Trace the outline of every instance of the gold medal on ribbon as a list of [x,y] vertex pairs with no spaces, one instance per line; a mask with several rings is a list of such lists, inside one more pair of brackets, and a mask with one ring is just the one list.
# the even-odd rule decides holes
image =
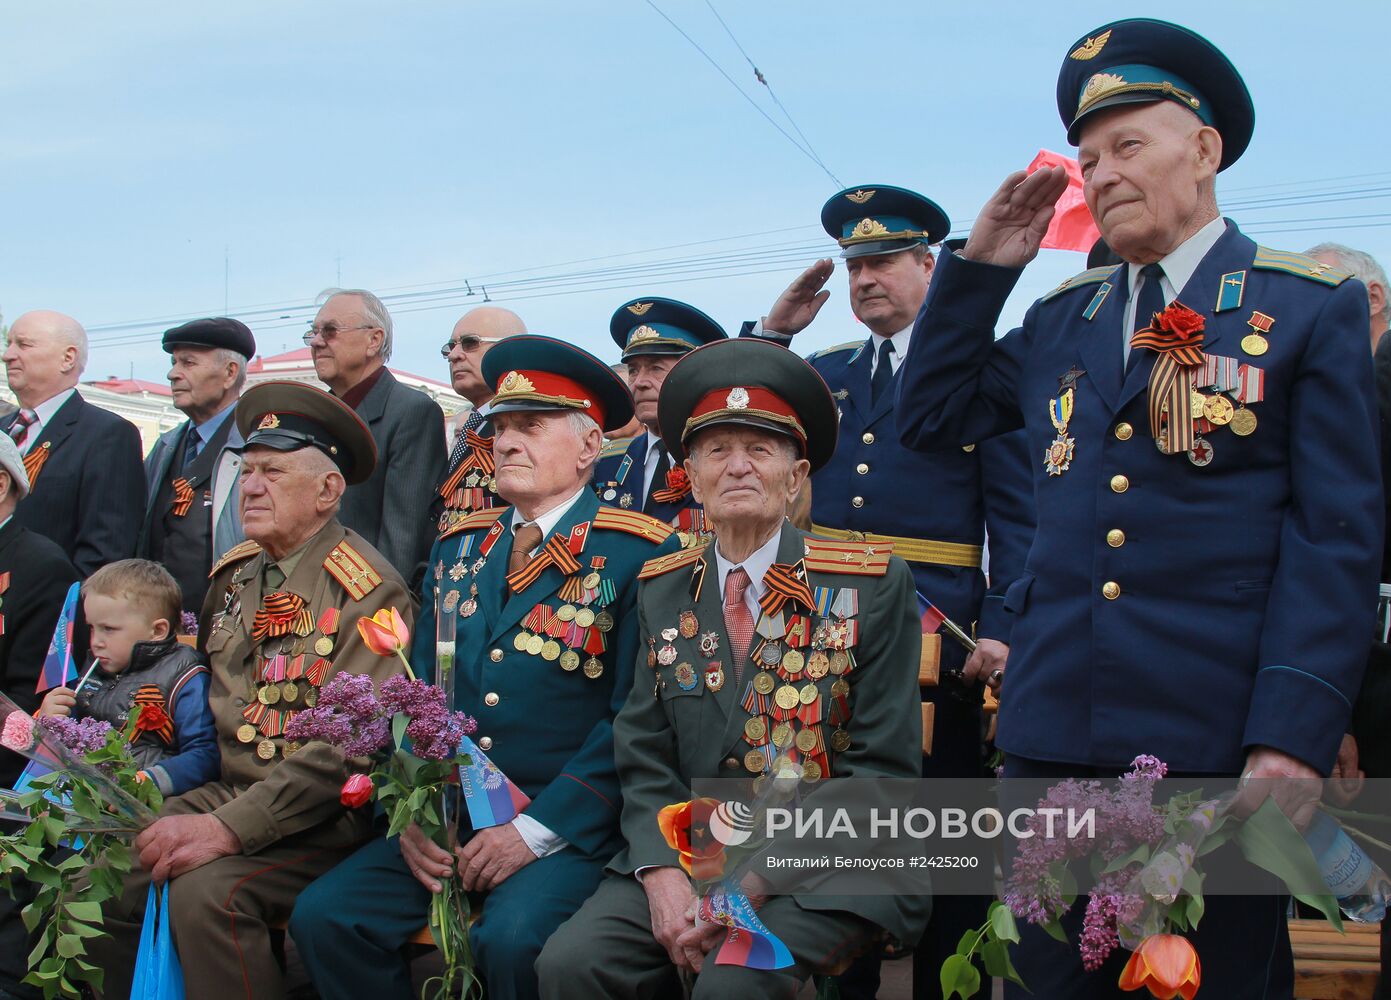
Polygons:
[[1232,417],[1230,426],[1233,433],[1240,436],[1248,436],[1254,432],[1258,423],[1257,418],[1252,410],[1243,407],[1236,410]]
[[586,677],[590,679],[597,679],[604,673],[604,666],[602,661],[592,656],[584,662],[583,671]]
[[579,654],[574,649],[567,649],[559,656],[559,664],[561,668],[567,671],[574,671],[579,667],[581,662]]
[[1200,411],[1214,426],[1225,426],[1232,421],[1235,409],[1229,399],[1224,395],[1219,394],[1205,397]]
[[773,674],[765,671],[759,673],[755,678],[753,683],[756,692],[762,695],[766,695],[772,693],[775,686],[775,682]]

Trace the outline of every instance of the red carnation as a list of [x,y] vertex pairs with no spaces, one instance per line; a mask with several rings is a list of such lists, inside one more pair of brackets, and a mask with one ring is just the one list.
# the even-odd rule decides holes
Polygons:
[[1188,340],[1205,329],[1205,318],[1176,300],[1161,312],[1155,313],[1151,324],[1152,328],[1169,334],[1181,341]]
[[669,489],[683,491],[689,489],[689,479],[683,467],[677,466],[670,469],[666,474],[666,484]]

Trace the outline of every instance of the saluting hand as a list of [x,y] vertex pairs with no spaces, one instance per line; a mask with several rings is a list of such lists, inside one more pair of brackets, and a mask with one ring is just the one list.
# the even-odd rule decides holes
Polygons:
[[1054,214],[1054,205],[1066,189],[1068,181],[1064,168],[1040,168],[1030,175],[1021,170],[1010,174],[983,208],[975,221],[962,255],[968,259],[1008,267],[1021,268],[1036,256]]
[[793,335],[805,329],[814,319],[830,296],[830,292],[822,289],[834,271],[834,262],[830,259],[823,259],[816,262],[793,281],[775,302],[764,321],[764,328],[770,332],[787,335]]

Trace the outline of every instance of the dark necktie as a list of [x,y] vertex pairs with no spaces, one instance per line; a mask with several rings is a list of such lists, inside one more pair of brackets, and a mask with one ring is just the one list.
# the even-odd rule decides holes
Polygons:
[[202,440],[201,436],[195,428],[190,426],[188,430],[180,471],[186,471],[195,460],[201,448]]
[[531,558],[531,553],[540,543],[542,539],[542,533],[540,528],[536,523],[528,522],[515,528],[514,534],[513,545],[509,558],[508,575],[515,573],[526,567]]
[[8,432],[22,454],[26,446],[29,427],[36,422],[36,415],[28,409],[20,409]]
[[877,360],[871,383],[871,405],[876,405],[889,391],[893,376],[893,371],[891,358],[894,353],[894,346],[891,340],[886,338],[881,341],[878,349]]
[[[1164,274],[1162,268],[1157,263],[1145,265],[1140,271],[1142,282],[1139,291],[1133,326],[1127,338],[1139,330],[1145,329],[1150,326],[1154,314],[1163,311],[1165,306],[1161,280]],[[1131,348],[1125,369],[1127,373],[1136,365],[1138,355],[1136,350]]]
[[658,462],[656,466],[648,492],[647,502],[644,509],[653,503],[652,494],[665,488],[667,475],[671,467],[670,458],[663,446],[658,443],[657,447],[660,453]]
[[467,433],[475,430],[482,425],[484,418],[476,408],[471,411],[464,424],[457,432],[450,454],[447,468],[452,472],[462,461],[467,451]]

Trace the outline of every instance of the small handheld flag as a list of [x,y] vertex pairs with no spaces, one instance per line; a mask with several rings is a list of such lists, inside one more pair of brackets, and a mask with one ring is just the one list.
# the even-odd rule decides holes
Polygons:
[[732,889],[727,883],[723,890],[707,894],[701,899],[700,914],[704,921],[725,925],[729,929],[716,957],[716,965],[733,965],[762,970],[782,969],[792,966],[795,960],[786,945],[763,924],[746,895]]
[[74,582],[68,591],[36,686],[36,693],[42,693],[53,688],[66,685],[77,676],[72,657],[72,644],[77,602],[81,586],[80,582]]
[[463,736],[460,751],[470,756],[472,763],[459,766],[460,785],[472,828],[476,830],[508,823],[530,803],[530,798],[505,775],[468,736]]

